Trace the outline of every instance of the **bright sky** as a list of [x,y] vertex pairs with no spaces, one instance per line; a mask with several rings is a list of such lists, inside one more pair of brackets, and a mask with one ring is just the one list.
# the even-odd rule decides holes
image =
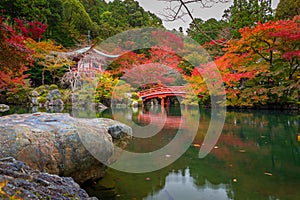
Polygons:
[[[173,22],[169,22],[165,21],[163,16],[161,15],[160,15],[168,5],[169,4],[160,0],[135,0],[139,2],[142,7],[146,10],[156,14],[159,17],[163,19],[163,23],[166,28],[170,30],[174,28],[178,30],[179,27],[183,27],[184,31],[188,28],[191,21],[189,17],[187,16],[182,20],[177,20]],[[220,3],[216,4],[211,8],[202,8],[196,4],[192,4],[193,7],[189,7],[192,12],[194,17],[198,18],[202,18],[204,20],[208,20],[206,19],[213,18],[219,19],[223,16],[223,11],[231,6],[233,0],[229,0],[229,3]],[[272,7],[274,10],[277,6],[280,0],[272,0]],[[113,1],[111,0],[106,0],[109,1]]]

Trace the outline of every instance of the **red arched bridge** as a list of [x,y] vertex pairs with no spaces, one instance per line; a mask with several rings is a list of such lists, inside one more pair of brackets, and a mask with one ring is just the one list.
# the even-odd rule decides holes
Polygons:
[[138,93],[143,102],[145,102],[152,99],[157,99],[155,98],[161,99],[161,105],[163,105],[168,104],[169,98],[167,97],[185,97],[186,93],[185,88],[184,86],[168,86],[159,85],[155,86],[145,90],[143,90],[139,92]]

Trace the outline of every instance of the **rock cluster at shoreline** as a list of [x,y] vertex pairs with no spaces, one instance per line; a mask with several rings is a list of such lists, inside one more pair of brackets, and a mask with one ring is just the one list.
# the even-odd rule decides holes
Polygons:
[[31,169],[29,166],[20,161],[18,161],[11,157],[0,159],[0,199],[25,199],[23,200],[32,199],[55,199],[64,200],[75,199],[98,200],[94,197],[89,197],[89,195],[75,183],[73,179],[68,177],[59,177],[59,176],[46,173],[41,173],[40,171]]
[[114,145],[112,142],[113,138],[121,138],[122,136],[131,134],[131,128],[119,122],[109,119],[81,119],[74,118],[65,113],[36,113],[32,114],[26,114],[18,115],[18,114],[0,117],[0,157],[13,157],[28,164],[31,168],[57,175],[71,177],[79,184],[89,180],[96,180],[103,177],[106,166],[96,159],[91,154],[83,144],[81,139],[92,141],[90,149],[97,149],[98,156],[100,156],[102,161],[107,161],[114,155]]

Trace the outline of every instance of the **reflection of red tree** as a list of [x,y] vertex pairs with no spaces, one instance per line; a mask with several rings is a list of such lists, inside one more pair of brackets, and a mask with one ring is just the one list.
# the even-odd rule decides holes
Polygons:
[[239,148],[253,148],[255,145],[254,141],[252,141],[248,140],[244,141],[239,137],[238,136],[233,134],[234,133],[231,133],[227,134],[222,134],[219,140],[219,145],[224,145]]
[[255,142],[250,140],[246,140],[244,141],[239,137],[238,136],[233,134],[234,133],[230,133],[226,134],[222,134],[219,139],[217,148],[214,148],[211,153],[218,158],[222,160],[228,160],[229,157],[233,157],[232,151],[233,152],[245,153],[250,150],[254,150],[256,147]]
[[[232,156],[232,151],[238,152],[241,153],[247,152],[249,150],[254,150],[256,147],[255,142],[250,140],[243,141],[239,136],[233,134],[233,133],[230,133],[226,134],[222,134],[219,139],[217,144],[211,153],[218,158],[222,160],[225,160]],[[201,148],[205,135],[201,134],[198,134],[195,139],[193,143],[194,147],[198,149],[199,148]],[[201,130],[205,130],[204,128]]]

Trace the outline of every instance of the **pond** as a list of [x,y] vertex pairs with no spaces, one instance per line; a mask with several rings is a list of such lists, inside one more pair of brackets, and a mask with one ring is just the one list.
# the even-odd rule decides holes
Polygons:
[[[227,110],[225,123],[220,136],[210,153],[203,158],[199,158],[199,152],[211,120],[210,110],[200,110],[200,115],[197,133],[192,142],[184,153],[173,163],[155,171],[144,173],[129,173],[110,168],[106,172],[105,177],[98,183],[82,186],[92,195],[98,195],[99,199],[106,200],[137,200],[141,199],[150,200],[166,200],[235,199],[267,199],[271,200],[280,199],[289,200],[300,199],[300,116],[298,112],[265,111],[239,111]],[[150,138],[133,138],[126,151],[142,153],[149,152],[159,149],[171,142],[181,128],[183,132],[190,127],[180,126],[183,116],[188,117],[198,111],[194,109],[181,109],[177,107],[171,107],[164,112],[160,108],[147,110],[116,109],[112,111],[108,110],[98,114],[99,117],[111,117],[125,122],[129,119],[142,127],[150,123],[155,124],[160,128],[163,123],[163,128]],[[166,159],[173,156],[172,152],[165,155]],[[162,114],[167,118],[163,121],[159,118]]]

